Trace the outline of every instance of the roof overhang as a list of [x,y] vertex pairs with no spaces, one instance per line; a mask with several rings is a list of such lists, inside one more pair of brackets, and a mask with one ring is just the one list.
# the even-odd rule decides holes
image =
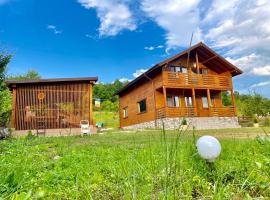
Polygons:
[[11,85],[19,85],[32,84],[55,83],[73,82],[92,82],[94,83],[98,81],[98,77],[83,77],[79,78],[62,78],[48,79],[44,79],[26,80],[8,80],[7,79],[6,84],[10,86]]

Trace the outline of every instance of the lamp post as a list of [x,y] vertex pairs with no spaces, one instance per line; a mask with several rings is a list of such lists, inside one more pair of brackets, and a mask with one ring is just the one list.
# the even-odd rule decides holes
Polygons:
[[213,162],[218,158],[221,152],[221,147],[220,143],[215,137],[211,136],[203,136],[199,138],[196,144],[197,149],[200,156],[208,162],[212,163]]

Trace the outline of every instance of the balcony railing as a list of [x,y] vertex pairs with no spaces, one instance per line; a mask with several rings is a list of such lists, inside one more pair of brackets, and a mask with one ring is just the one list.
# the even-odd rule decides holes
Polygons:
[[[200,114],[200,110],[196,109],[193,107],[181,108],[167,107],[164,107],[157,109],[157,119],[159,119],[167,117],[173,117],[171,118],[180,117],[194,117],[201,116]],[[211,107],[207,115],[205,116],[219,117],[230,117],[235,116],[235,114],[234,107]],[[204,114],[205,115],[205,111]]]
[[232,88],[232,81],[230,77],[217,75],[213,75],[195,74],[180,73],[176,72],[164,71],[163,74],[163,85],[165,86],[178,87],[196,87],[209,88],[207,87],[214,88],[223,88],[227,89]]

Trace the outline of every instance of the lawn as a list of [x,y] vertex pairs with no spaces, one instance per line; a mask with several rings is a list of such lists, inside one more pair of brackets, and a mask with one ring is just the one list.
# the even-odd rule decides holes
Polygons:
[[[252,137],[258,134],[263,134],[262,129],[229,129],[227,130],[195,131],[195,140],[199,135],[212,134],[220,138],[222,149],[221,157],[213,164],[208,164],[197,155],[192,131],[183,132],[173,131],[166,132],[150,130],[139,132],[132,131],[128,132],[115,131],[102,134],[82,137],[75,137],[41,138],[30,137],[0,141],[0,196],[4,199],[99,199],[189,199],[197,198],[212,199],[244,199],[270,196],[270,142],[262,143]],[[250,136],[248,140],[243,135]],[[236,136],[240,134],[240,140]],[[265,131],[270,132],[269,128]]]
[[118,128],[119,126],[119,113],[117,112],[101,111],[97,111],[93,112],[94,116],[94,120],[97,122],[102,122],[104,125],[104,127],[109,128]]

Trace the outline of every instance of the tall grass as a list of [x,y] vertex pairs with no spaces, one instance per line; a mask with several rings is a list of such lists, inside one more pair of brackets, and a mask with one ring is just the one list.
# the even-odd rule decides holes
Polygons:
[[262,197],[269,197],[270,143],[261,144],[256,140],[243,140],[221,139],[222,151],[220,158],[214,164],[210,165],[199,157],[196,150],[195,143],[198,133],[193,130],[187,132],[180,129],[173,131],[163,131],[154,131],[127,133],[110,133],[88,137],[37,138],[19,139],[12,139],[0,142],[0,196],[4,199],[25,199],[29,198],[58,199],[234,199],[238,199]]

